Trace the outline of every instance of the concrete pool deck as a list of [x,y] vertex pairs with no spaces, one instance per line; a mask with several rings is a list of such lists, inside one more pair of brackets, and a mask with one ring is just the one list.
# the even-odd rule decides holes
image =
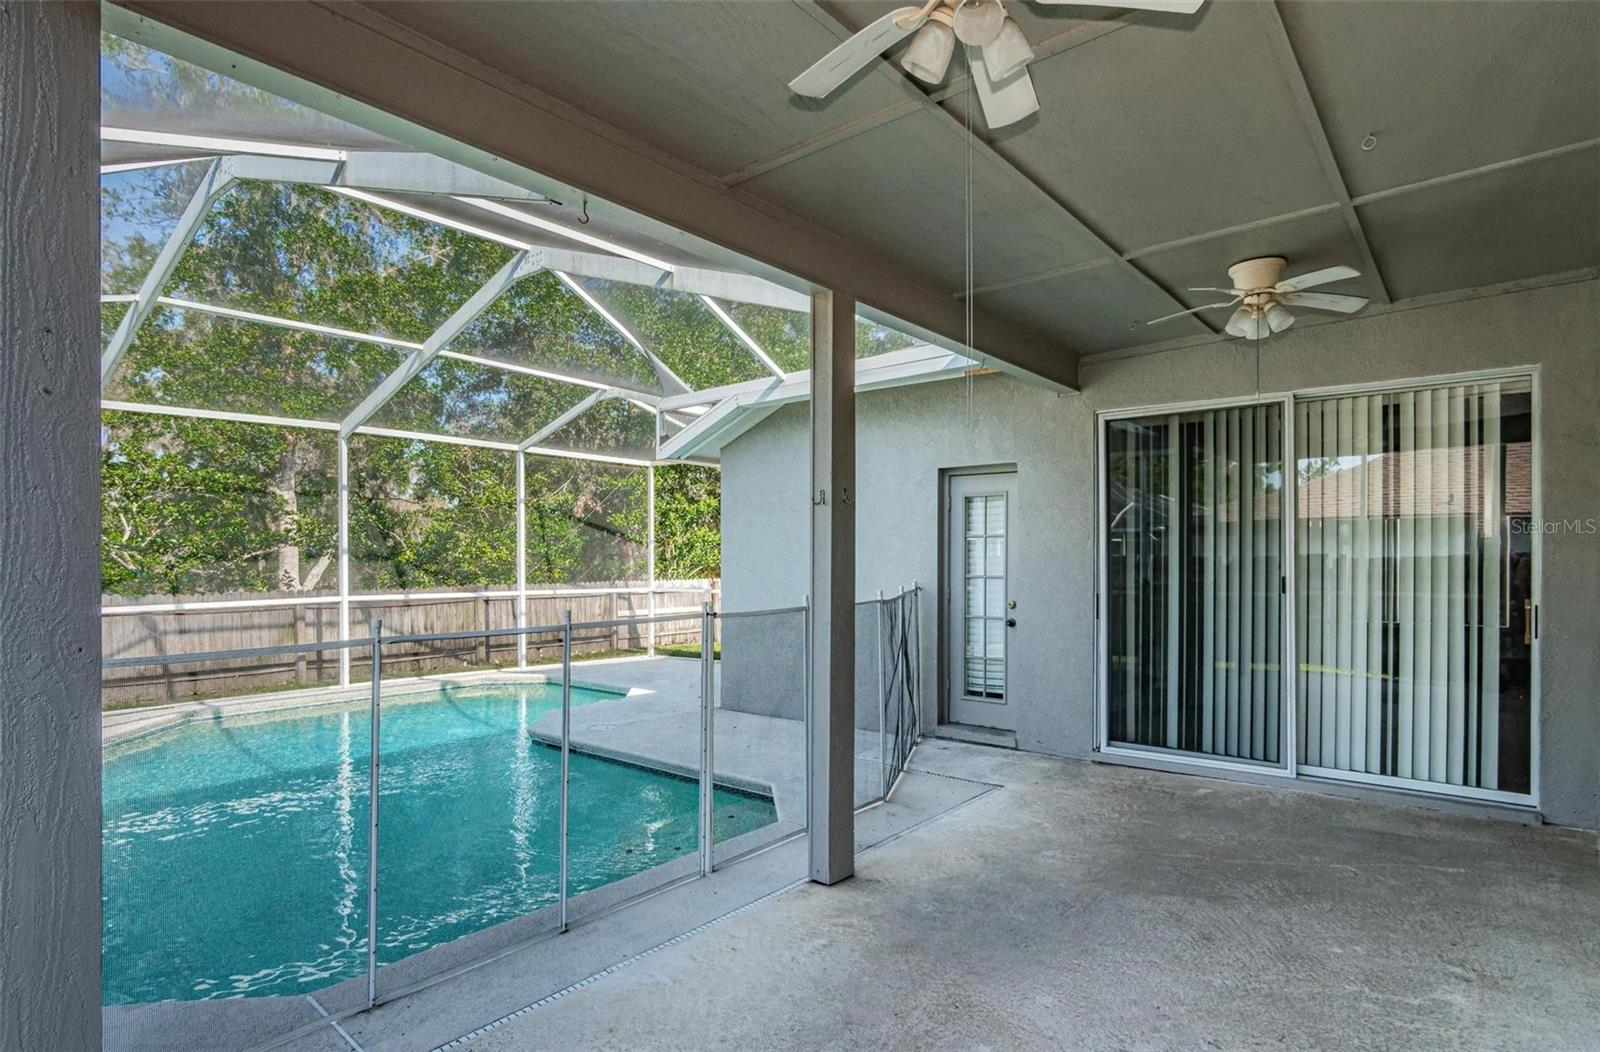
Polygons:
[[[1600,861],[1593,832],[1519,825],[1412,808],[928,740],[912,766],[1003,786],[860,856],[856,877],[830,889],[807,884],[462,1042],[452,1052],[667,1049],[1141,1049],[1593,1050],[1600,1027]],[[382,1026],[381,1012],[355,1037],[366,1051],[423,1048]]]

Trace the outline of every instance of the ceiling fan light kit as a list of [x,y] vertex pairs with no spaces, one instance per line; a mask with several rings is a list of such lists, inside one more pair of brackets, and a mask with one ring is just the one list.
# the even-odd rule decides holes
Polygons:
[[1023,71],[1035,58],[1035,54],[1017,22],[1008,15],[1004,19],[995,38],[981,46],[983,60],[991,76],[997,80],[1004,81]]
[[994,41],[1002,31],[1002,26],[1010,18],[999,0],[966,0],[953,10],[953,28],[956,36],[964,44],[971,46],[985,46]]
[[1193,308],[1151,320],[1145,324],[1153,324],[1217,308],[1237,308],[1223,329],[1227,334],[1252,340],[1283,332],[1295,323],[1295,315],[1286,307],[1295,306],[1341,313],[1356,313],[1368,304],[1367,298],[1340,294],[1306,292],[1301,290],[1360,276],[1359,272],[1347,266],[1336,265],[1286,279],[1282,277],[1287,261],[1284,257],[1270,256],[1244,260],[1228,268],[1232,288],[1190,288],[1194,292],[1222,292],[1233,296],[1229,300]]
[[[947,74],[957,40],[964,46],[971,77],[987,126],[994,130],[1014,123],[1040,109],[1027,67],[1036,57],[1019,24],[1007,13],[1002,0],[929,0],[922,6],[900,7],[882,16],[847,39],[790,82],[791,92],[810,98],[824,98],[904,38],[912,37],[899,63],[906,73],[932,86],[941,83]],[[1190,14],[1198,10],[1205,0],[1030,0],[1042,4],[1071,4]]]
[[953,28],[941,19],[930,18],[915,32],[902,58],[902,66],[909,74],[931,85],[936,85],[944,79],[954,51],[955,35]]

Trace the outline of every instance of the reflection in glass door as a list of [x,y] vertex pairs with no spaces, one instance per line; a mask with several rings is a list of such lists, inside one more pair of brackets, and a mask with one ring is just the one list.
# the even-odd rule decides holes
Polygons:
[[1235,761],[1280,765],[1286,761],[1283,743],[1283,471],[1282,405],[1274,403],[1105,421],[1101,544],[1104,561],[1105,733],[1108,745],[1179,751]]
[[1534,642],[1532,420],[1531,387],[1525,379],[1308,399],[1295,405],[1298,760],[1315,774],[1525,795],[1531,787],[1531,656]]

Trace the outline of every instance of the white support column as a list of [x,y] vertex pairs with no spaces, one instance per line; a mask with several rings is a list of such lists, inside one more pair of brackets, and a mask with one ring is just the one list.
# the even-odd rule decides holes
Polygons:
[[[340,434],[337,440],[337,560],[338,592],[338,638],[342,641],[350,640],[350,557],[349,534],[349,437]],[[349,648],[341,648],[339,652],[339,686],[349,687],[351,679],[351,657]]]
[[[514,617],[515,628],[522,629],[526,627],[527,597],[527,538],[526,509],[526,454],[519,450],[515,455],[516,513],[516,595]],[[527,636],[518,634],[516,648],[518,669],[525,668],[527,664]]]
[[855,475],[854,304],[851,298],[828,290],[812,298],[812,365],[810,503],[810,670],[808,775],[810,876],[813,881],[831,885],[853,874],[855,629]]
[[101,1045],[101,830],[99,382],[90,348],[98,345],[99,4],[5,2],[0,5],[0,185],[5,205],[0,230],[0,552],[0,951],[0,1049],[99,1049]]
[[108,384],[131,344],[138,329],[156,308],[157,300],[187,248],[215,202],[231,185],[233,178],[223,159],[212,162],[171,233],[144,278],[133,302],[119,323],[102,354],[101,369],[101,385]]
[[647,626],[647,653],[650,658],[656,656],[657,627],[653,619],[657,609],[656,580],[656,524],[655,501],[655,467],[653,464],[646,467],[647,497],[647,583],[648,590],[647,601],[647,612],[651,619]]

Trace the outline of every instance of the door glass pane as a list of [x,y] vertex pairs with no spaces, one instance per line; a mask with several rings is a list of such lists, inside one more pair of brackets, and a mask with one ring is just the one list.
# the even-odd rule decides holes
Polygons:
[[1299,762],[1309,768],[1526,794],[1530,789],[1530,741],[1532,557],[1531,393],[1527,381],[1482,383],[1301,401],[1296,411]]
[[995,534],[1003,534],[1007,502],[1003,494],[965,496],[963,512],[966,557],[965,574],[965,608],[964,690],[968,696],[999,700],[1004,698],[1006,592],[1004,538]]
[[1106,556],[1107,717],[1110,741],[1117,744],[1174,750],[1275,765],[1281,764],[1282,528],[1283,472],[1280,405],[1270,404],[1110,421],[1106,426],[1106,496],[1102,539]]

